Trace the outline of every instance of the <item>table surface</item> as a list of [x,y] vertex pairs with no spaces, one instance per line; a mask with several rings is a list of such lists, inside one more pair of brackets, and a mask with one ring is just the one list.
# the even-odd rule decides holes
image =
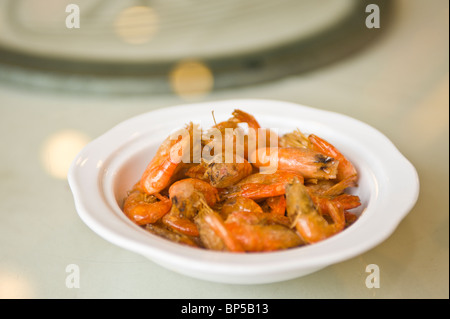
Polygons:
[[[0,83],[0,285],[0,298],[449,298],[449,131],[448,0],[434,0],[430,2],[397,0],[395,18],[388,32],[370,47],[350,57],[318,70],[255,86],[212,92],[200,97],[196,101],[207,101],[242,98],[262,98],[284,100],[342,113],[366,122],[384,133],[412,163],[419,173],[421,191],[416,205],[387,240],[364,254],[303,277],[283,282],[255,286],[212,283],[187,277],[161,267],[141,256],[118,247],[100,238],[81,221],[76,212],[71,191],[64,176],[67,162],[74,157],[73,152],[121,121],[151,110],[187,102],[178,95],[165,95],[126,97],[58,93],[27,89]],[[380,272],[380,288],[370,288],[365,285],[369,263],[378,265]],[[79,267],[80,287],[72,287],[67,284],[71,264]]]

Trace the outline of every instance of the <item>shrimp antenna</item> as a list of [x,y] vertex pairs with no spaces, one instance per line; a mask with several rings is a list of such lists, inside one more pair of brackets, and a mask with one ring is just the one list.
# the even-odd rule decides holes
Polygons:
[[214,110],[211,111],[213,119],[213,120],[215,124],[216,127],[217,125],[216,120],[214,114]]

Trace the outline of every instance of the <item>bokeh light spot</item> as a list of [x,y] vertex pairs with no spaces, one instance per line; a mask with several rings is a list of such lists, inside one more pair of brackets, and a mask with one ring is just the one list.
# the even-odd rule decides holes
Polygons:
[[155,10],[147,6],[132,6],[121,11],[115,21],[114,28],[116,33],[120,39],[127,43],[136,45],[148,42],[158,30],[158,16],[155,11]]
[[170,82],[173,92],[184,99],[197,99],[206,95],[212,91],[214,83],[214,77],[210,68],[203,63],[198,61],[184,61],[186,62],[181,62],[174,67],[169,76],[170,78]]
[[0,270],[0,299],[29,299],[33,298],[33,290],[30,281],[21,274],[9,271],[4,270]]
[[41,150],[41,158],[45,171],[54,177],[61,179],[66,179],[71,164],[75,157],[90,140],[86,135],[81,132],[73,130],[64,130],[53,134],[46,139]]

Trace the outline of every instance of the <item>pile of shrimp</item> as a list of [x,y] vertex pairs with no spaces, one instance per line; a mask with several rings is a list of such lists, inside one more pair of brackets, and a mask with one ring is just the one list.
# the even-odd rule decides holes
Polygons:
[[[260,171],[265,164],[258,160],[258,152],[269,151],[266,145],[257,147],[253,153],[246,147],[243,160],[228,163],[221,161],[201,161],[197,163],[176,161],[170,156],[183,140],[167,138],[161,145],[138,181],[124,199],[123,208],[125,215],[135,223],[152,233],[177,243],[210,250],[234,252],[262,252],[282,250],[316,243],[339,233],[357,220],[358,215],[349,211],[361,205],[359,197],[346,192],[349,187],[357,187],[358,175],[354,165],[330,143],[314,134],[306,135],[299,130],[282,135],[275,135],[277,142],[277,169],[269,173]],[[253,116],[241,110],[235,110],[227,121],[214,124],[213,128],[224,134],[227,128],[236,128],[244,123],[268,139],[276,134],[271,130],[262,128]],[[208,147],[210,140],[202,135],[201,148]],[[194,125],[190,123],[187,127],[192,134]]]

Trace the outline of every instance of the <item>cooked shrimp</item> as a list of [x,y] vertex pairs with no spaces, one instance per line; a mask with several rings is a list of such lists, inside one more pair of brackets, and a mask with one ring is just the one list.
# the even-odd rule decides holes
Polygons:
[[190,167],[185,174],[187,178],[188,177],[193,178],[205,181],[209,181],[209,177],[207,176],[206,171],[208,167],[208,163],[207,163],[203,161],[201,163],[195,164]]
[[258,224],[263,225],[281,225],[287,227],[291,226],[290,218],[289,217],[277,214],[264,213],[256,212],[257,211],[252,212],[248,212],[240,210],[236,210],[231,213],[228,216],[225,220],[225,222],[233,222],[240,221],[245,223],[254,225]]
[[196,204],[199,200],[198,196],[199,194],[203,195],[208,205],[213,206],[219,199],[217,189],[204,181],[192,178],[187,178],[176,182],[169,187],[169,196],[172,201],[172,210],[177,210],[177,213],[185,217],[190,218],[194,217],[196,213]]
[[209,182],[213,186],[219,188],[224,188],[232,185],[238,182],[253,172],[253,166],[246,160],[242,158],[242,159],[238,161],[236,160],[230,163],[225,162],[223,159],[219,160],[214,159],[209,163],[203,162],[191,167],[186,173],[187,176]]
[[277,159],[277,166],[278,170],[286,170],[298,172],[305,178],[335,179],[339,162],[333,158],[316,151],[309,150],[309,149],[289,147],[285,148],[281,147],[276,149],[262,148],[257,149],[250,157],[251,162],[257,167],[264,167],[269,162],[275,158]]
[[[361,205],[360,199],[358,196],[347,194],[343,194],[336,196],[326,196],[314,195],[310,193],[311,198],[316,206],[319,212],[325,216],[330,216],[335,223],[342,229],[348,224],[349,220],[353,219],[354,215],[349,213],[348,211]],[[329,206],[331,205],[334,207]]]
[[181,161],[174,161],[171,157],[174,150],[181,148],[181,144],[186,142],[181,136],[177,139],[172,139],[170,135],[160,146],[157,151],[156,154],[147,166],[141,178],[140,185],[148,194],[152,194],[160,192],[170,184],[172,177],[180,166]]
[[232,212],[225,221],[214,211],[210,207],[204,203],[200,209],[199,213],[195,219],[200,231],[200,237],[205,244],[209,249],[220,250],[224,250],[234,252],[255,252],[270,251],[284,249],[301,245],[303,242],[297,233],[288,227],[289,221],[288,217],[261,213],[239,211],[239,210]]
[[336,188],[344,188],[354,186],[356,185],[357,178],[357,171],[353,165],[337,148],[327,141],[313,134],[307,136],[298,129],[290,133],[283,135],[280,139],[280,146],[285,147],[302,148],[316,151],[336,160],[338,163],[336,178],[337,182],[342,182],[343,185],[337,185]]
[[337,174],[336,178],[339,181],[347,180],[356,183],[358,176],[356,169],[350,161],[335,147],[331,144],[325,140],[313,134],[312,134],[307,137],[313,146],[313,148],[322,153],[330,157],[335,158],[339,162],[337,170]]
[[357,186],[358,174],[352,163],[333,145],[313,134],[305,135],[298,129],[281,137],[270,129],[261,127],[255,117],[236,108],[230,118],[213,126],[204,132],[191,122],[178,136],[172,135],[163,142],[124,202],[123,210],[130,219],[150,232],[174,242],[195,247],[230,252],[260,252],[280,250],[318,242],[336,234],[356,221],[359,215],[348,211],[361,205],[360,198],[346,189]]
[[157,193],[153,195],[146,194],[136,185],[124,201],[123,210],[127,217],[139,225],[143,225],[155,222],[168,213],[171,207],[171,202],[169,198],[164,197]]
[[161,219],[164,225],[165,225],[174,231],[184,235],[191,236],[199,236],[199,233],[197,227],[195,223],[189,219],[185,217],[177,215],[173,213],[167,213]]
[[259,148],[264,147],[278,147],[279,139],[278,135],[274,131],[270,129],[262,128],[259,123],[255,118],[255,117],[241,110],[234,110],[233,117],[230,121],[238,123],[247,123],[248,127],[254,134],[249,133],[249,134],[245,136],[244,148],[245,152],[245,156],[248,160],[249,157],[253,152]]
[[231,198],[225,201],[221,208],[221,215],[225,218],[232,213],[236,211],[246,212],[250,212],[263,213],[261,206],[260,206],[253,200],[249,198],[240,196],[236,196],[238,197]]
[[344,212],[346,223],[345,227],[348,227],[354,223],[358,218],[359,217],[355,214],[351,213],[347,211]]
[[255,130],[261,128],[260,124],[258,122],[255,117],[248,113],[238,109],[237,109],[232,112],[233,117],[229,119],[230,122],[235,123],[247,123],[247,125],[251,128]]
[[286,192],[287,213],[292,222],[293,228],[294,226],[304,241],[308,243],[314,243],[325,239],[341,231],[345,226],[345,218],[343,209],[341,207],[337,207],[328,201],[326,204],[327,214],[333,219],[333,223],[328,222],[328,220],[324,218],[323,214],[317,209],[306,188],[302,183],[296,181],[293,183],[288,185]]
[[175,232],[164,224],[159,222],[145,225],[145,229],[150,232],[156,235],[164,238],[176,243],[184,244],[189,246],[196,247],[201,247],[201,244],[197,238],[197,237],[190,236],[183,234]]
[[222,190],[220,195],[224,198],[232,198],[238,196],[246,197],[254,200],[259,199],[283,195],[285,194],[285,186],[295,178],[303,181],[303,176],[295,172],[285,171],[278,171],[272,174],[268,174],[256,173],[248,176],[235,185],[226,189]]
[[198,236],[198,229],[192,219],[198,214],[198,203],[204,198],[208,204],[212,206],[218,201],[218,191],[208,183],[197,179],[188,178],[176,182],[169,187],[169,196],[172,203],[171,211],[161,220],[167,225],[171,227],[180,233],[192,236]]
[[314,202],[318,205],[320,198],[333,201],[332,202],[340,205],[346,210],[355,208],[361,205],[360,198],[357,196],[344,193],[345,189],[354,185],[351,179],[347,178],[342,181],[337,183],[333,181],[327,180],[323,180],[319,181],[314,184],[309,183],[305,185],[310,195]]
[[361,201],[359,197],[359,196],[348,194],[342,194],[332,198],[331,201],[337,205],[341,206],[345,211],[361,206]]
[[[185,163],[181,162],[170,179],[168,186],[169,184],[169,186],[178,181],[187,178],[192,177],[194,176],[190,176],[190,172],[200,165],[196,163]],[[167,188],[164,190],[168,190]]]
[[[274,146],[278,146],[278,135],[273,130],[262,128],[256,119],[251,115],[241,110],[235,109],[232,114],[232,117],[225,121],[215,125],[212,129],[217,129],[221,132],[223,148],[225,150],[226,131],[230,129],[234,131],[235,129],[239,128],[239,124],[247,124],[249,131],[247,134],[243,134],[243,140],[238,140],[234,134],[232,143],[234,150],[243,149],[243,156],[246,160],[252,152],[259,147]],[[211,141],[208,137],[205,142],[210,143]]]
[[268,216],[278,216],[264,213],[244,212],[237,211],[228,216],[225,222],[225,226],[228,231],[233,234],[234,238],[238,241],[245,251],[250,252],[260,252],[287,249],[292,247],[296,247],[303,244],[303,241],[295,231],[291,229],[285,224],[276,221]]
[[266,199],[266,203],[269,209],[269,212],[273,214],[279,215],[283,215],[284,217],[286,210],[286,203],[285,196],[281,195],[279,196],[270,197]]
[[302,133],[299,129],[297,129],[292,132],[288,133],[287,133],[280,137],[280,144],[279,142],[280,147],[293,147],[311,149],[311,143],[306,135]]
[[241,163],[219,163],[213,162],[208,165],[205,173],[208,178],[211,185],[218,188],[225,188],[235,184],[252,173],[253,167],[249,162],[244,159],[243,158]]
[[223,220],[219,214],[210,208],[204,200],[200,200],[199,210],[199,214],[194,218],[199,230],[199,235],[201,240],[208,249],[235,252],[245,252],[241,245],[230,231],[226,228]]
[[[234,130],[238,128],[238,122],[231,118],[227,120],[216,124],[202,134],[203,153],[207,155],[203,157],[213,156],[215,155],[222,156],[227,151],[226,147],[228,138],[232,138],[231,144],[233,147],[233,151],[240,148],[236,145],[240,143],[240,140],[237,139],[235,134],[226,134],[230,131],[234,133]],[[217,150],[220,150],[219,154],[218,155]],[[214,150],[214,154],[210,153]]]
[[[324,215],[334,214],[334,216],[330,216],[341,228],[348,225],[354,219],[355,215],[349,213],[346,211],[355,208],[361,205],[360,197],[345,193],[344,192],[346,188],[354,186],[354,179],[351,177],[336,183],[336,180],[317,180],[312,183],[310,179],[305,185],[309,195],[320,213]],[[332,204],[335,208],[337,207],[340,209],[330,209],[330,204]],[[344,214],[340,211],[343,210]]]

